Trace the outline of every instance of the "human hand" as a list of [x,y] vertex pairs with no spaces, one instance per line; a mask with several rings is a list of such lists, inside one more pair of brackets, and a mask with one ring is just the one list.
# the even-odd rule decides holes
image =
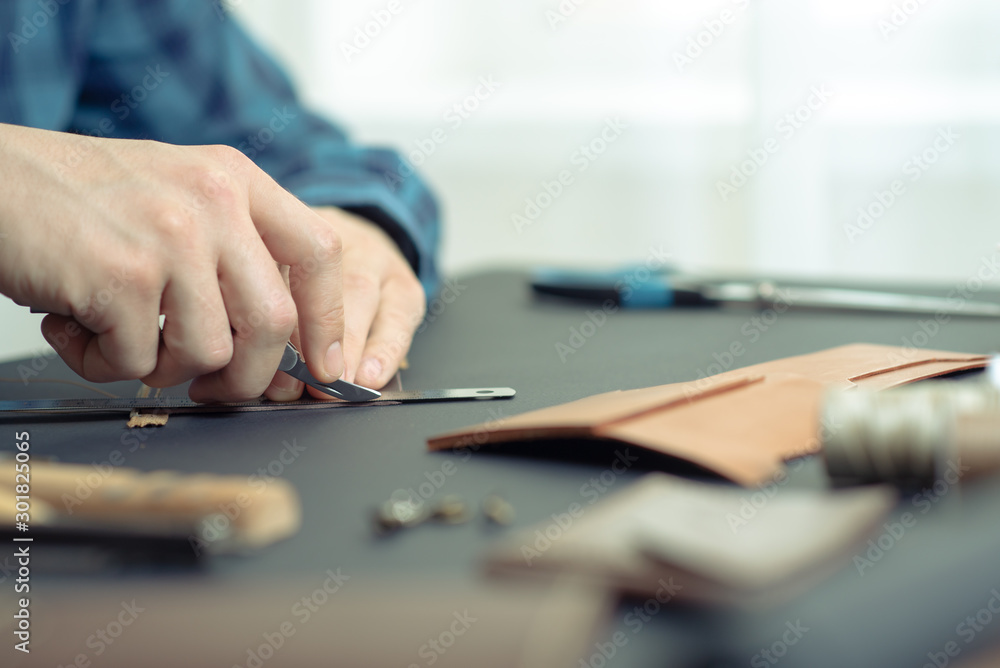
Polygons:
[[[409,348],[414,333],[423,318],[426,302],[422,286],[395,243],[383,230],[373,223],[334,207],[320,207],[315,209],[328,223],[342,242],[342,271],[345,332],[344,336],[345,380],[376,389],[384,386],[397,371]],[[279,371],[265,395],[274,400],[285,401],[297,398],[301,395],[304,384]],[[330,397],[310,387],[308,392],[319,399]],[[294,287],[295,275],[292,271],[291,282]]]
[[[341,241],[336,227],[284,190],[237,150],[222,146],[177,146],[149,141],[102,139],[0,124],[0,291],[20,304],[50,313],[42,322],[42,332],[73,371],[94,383],[137,378],[152,386],[171,386],[194,378],[189,394],[196,401],[234,401],[259,396],[268,386],[293,329],[311,373],[325,383],[343,375],[344,307],[341,290]],[[291,266],[289,288],[277,264]],[[159,315],[166,316],[161,333]]]

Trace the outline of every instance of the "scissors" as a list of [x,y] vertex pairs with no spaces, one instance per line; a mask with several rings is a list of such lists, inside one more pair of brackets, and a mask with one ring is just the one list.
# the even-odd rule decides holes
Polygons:
[[286,347],[281,359],[278,369],[314,388],[331,396],[351,402],[360,402],[371,401],[380,397],[382,393],[342,380],[336,380],[329,384],[318,381],[309,371],[306,364],[297,349],[289,342]]

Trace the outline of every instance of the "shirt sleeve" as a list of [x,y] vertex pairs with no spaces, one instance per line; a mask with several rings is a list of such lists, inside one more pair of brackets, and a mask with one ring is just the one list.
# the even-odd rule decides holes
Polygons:
[[288,78],[272,58],[256,45],[218,0],[104,0],[94,20],[88,47],[88,60],[71,129],[106,136],[153,139],[176,144],[226,144],[238,148],[289,191],[311,206],[333,205],[365,217],[381,226],[396,242],[430,295],[437,287],[436,251],[440,232],[440,214],[435,198],[418,175],[393,150],[354,145],[337,126],[305,108],[296,96]]

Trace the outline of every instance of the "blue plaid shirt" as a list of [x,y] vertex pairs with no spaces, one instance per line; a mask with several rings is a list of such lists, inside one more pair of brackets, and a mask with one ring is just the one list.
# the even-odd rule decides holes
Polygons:
[[0,54],[0,122],[107,137],[142,138],[187,145],[225,144],[237,147],[282,185],[310,206],[332,205],[359,214],[381,225],[397,242],[429,293],[436,287],[435,253],[439,234],[439,212],[431,192],[393,150],[357,147],[335,126],[304,108],[296,97],[285,73],[260,49],[224,10],[220,0],[0,0],[0,27],[4,41]]

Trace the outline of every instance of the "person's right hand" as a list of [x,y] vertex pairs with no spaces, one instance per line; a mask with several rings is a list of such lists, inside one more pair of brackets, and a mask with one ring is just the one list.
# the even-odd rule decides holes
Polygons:
[[[259,396],[269,385],[290,335],[298,323],[302,353],[313,376],[328,383],[343,375],[343,315],[340,238],[328,223],[276,183],[236,149],[223,146],[177,146],[150,141],[102,139],[0,124],[0,291],[20,304],[50,313],[42,322],[42,332],[74,372],[95,383],[136,378],[159,388],[194,379],[188,394],[197,401],[233,401]],[[298,279],[289,290],[278,265],[289,265]],[[67,337],[74,320],[84,327],[79,334]],[[158,321],[165,314],[162,334]]]

